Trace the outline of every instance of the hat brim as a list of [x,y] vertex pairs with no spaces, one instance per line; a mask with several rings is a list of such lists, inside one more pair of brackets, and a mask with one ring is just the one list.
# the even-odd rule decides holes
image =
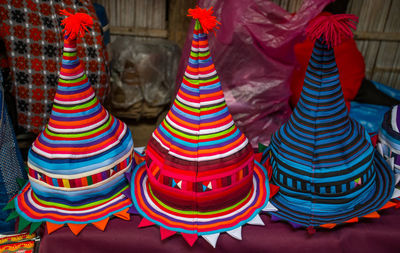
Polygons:
[[203,235],[218,233],[232,230],[245,224],[250,221],[267,205],[269,197],[269,187],[266,169],[262,165],[255,161],[253,181],[253,187],[249,194],[244,199],[232,206],[223,209],[210,212],[186,211],[170,207],[161,201],[152,193],[147,174],[145,161],[137,165],[132,174],[131,188],[132,194],[132,201],[139,214],[156,224],[169,230],[183,233]]
[[393,193],[395,181],[393,172],[381,155],[375,150],[373,163],[376,170],[376,174],[375,181],[376,185],[375,192],[371,194],[370,198],[362,201],[362,203],[349,210],[341,210],[333,211],[324,215],[301,212],[290,208],[291,204],[278,192],[270,201],[278,210],[275,212],[269,214],[271,214],[287,221],[307,227],[311,226],[315,226],[315,227],[326,224],[340,224],[350,220],[356,217],[360,218],[378,210],[384,206],[391,198]]
[[27,183],[18,195],[14,198],[15,208],[18,214],[26,220],[33,222],[49,222],[57,224],[83,224],[94,223],[103,220],[112,215],[122,211],[133,205],[130,199],[122,193],[130,187],[124,183],[105,194],[85,202],[74,202],[74,204],[64,202],[59,199],[51,198],[46,199],[42,197],[37,196],[33,191],[30,183]]

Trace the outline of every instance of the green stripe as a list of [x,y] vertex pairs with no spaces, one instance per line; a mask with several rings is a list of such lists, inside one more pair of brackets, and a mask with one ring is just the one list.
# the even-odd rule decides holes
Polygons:
[[68,57],[72,56],[75,56],[77,54],[76,51],[72,52],[65,52],[64,50],[63,55],[66,56],[70,56]]
[[98,101],[97,98],[98,97],[94,97],[93,99],[86,103],[79,105],[74,106],[72,107],[62,106],[54,104],[53,103],[53,107],[57,109],[68,110],[74,110],[81,109],[89,107],[94,104]]
[[201,52],[195,52],[191,51],[190,55],[193,57],[197,57],[199,56],[203,57],[208,56],[210,55],[209,51]]
[[202,135],[196,136],[198,135],[189,135],[182,132],[176,130],[170,126],[166,120],[164,120],[164,123],[167,128],[172,132],[180,136],[182,136],[189,139],[196,140],[206,140],[211,138],[220,136],[228,133],[234,130],[235,126],[236,125],[233,125],[229,128],[221,132],[215,133],[214,134]]
[[108,126],[109,126],[111,121],[112,117],[109,117],[108,121],[105,124],[98,128],[88,132],[76,134],[71,133],[65,134],[53,133],[49,131],[47,127],[46,128],[45,130],[48,135],[52,136],[70,138],[74,138],[81,137],[93,134],[100,131],[104,129]]
[[92,185],[93,183],[92,176],[88,176],[86,177],[87,179],[88,185]]
[[64,80],[60,78],[59,77],[59,82],[64,83],[69,83],[67,84],[75,83],[79,82],[87,78],[85,73],[82,77],[76,79],[70,80]]
[[114,198],[115,198],[128,188],[128,186],[126,186],[118,192],[112,196],[106,199],[97,201],[87,204],[79,206],[71,206],[59,203],[46,201],[39,199],[33,191],[33,193],[38,202],[39,202],[48,206],[54,206],[63,208],[74,209],[81,209],[85,208],[90,207],[104,203]]
[[178,213],[185,214],[189,215],[192,214],[209,215],[217,214],[223,212],[230,210],[235,208],[247,200],[250,195],[251,191],[248,193],[246,197],[239,202],[233,205],[226,208],[214,211],[205,212],[197,211],[185,211],[173,208],[169,206],[168,206],[159,200],[153,193],[151,189],[150,185],[148,185],[150,192],[150,193],[155,200],[161,205],[165,208],[171,211]]

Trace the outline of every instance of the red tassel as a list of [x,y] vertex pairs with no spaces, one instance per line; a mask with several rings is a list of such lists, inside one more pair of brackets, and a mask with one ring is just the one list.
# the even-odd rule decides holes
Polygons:
[[325,13],[310,21],[306,29],[306,33],[309,38],[313,41],[322,37],[323,41],[330,47],[338,46],[344,38],[349,38],[353,37],[353,32],[351,31],[356,29],[356,25],[358,22],[358,17],[354,15],[350,14],[344,14],[332,15]]
[[195,9],[189,9],[188,12],[190,14],[186,15],[194,19],[198,19],[205,33],[209,34],[209,31],[213,31],[214,29],[218,29],[220,28],[216,25],[221,24],[220,22],[216,20],[216,17],[212,15],[214,11],[212,10],[213,6],[208,9],[203,9],[198,6],[197,5]]
[[70,40],[76,39],[79,35],[79,37],[83,37],[85,33],[85,31],[88,31],[88,27],[92,27],[93,25],[93,20],[91,16],[85,13],[80,13],[72,14],[67,11],[66,9],[60,11],[60,14],[63,15],[67,16],[67,18],[64,18],[61,23],[64,27],[63,32],[65,37],[66,37]]

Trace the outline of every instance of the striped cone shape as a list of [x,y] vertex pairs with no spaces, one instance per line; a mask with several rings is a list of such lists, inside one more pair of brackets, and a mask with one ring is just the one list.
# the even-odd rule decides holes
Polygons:
[[132,136],[127,126],[104,109],[96,97],[77,55],[76,48],[76,39],[71,40],[65,39],[64,46],[62,64],[58,86],[50,119],[45,129],[34,142],[28,156],[29,178],[30,182],[15,199],[15,207],[20,216],[31,222],[45,221],[57,224],[82,224],[98,222],[112,215],[128,208],[132,203],[122,192],[129,187],[123,175],[137,163],[132,159],[133,145]]
[[362,126],[348,117],[348,113],[345,105],[339,79],[339,74],[335,60],[334,50],[317,39],[309,62],[300,99],[289,120],[272,136],[270,148],[264,152],[262,162],[269,158],[273,168],[272,181],[280,187],[280,192],[270,201],[278,210],[274,215],[291,222],[305,226],[317,226],[328,223],[342,223],[354,217],[360,217],[377,210],[389,200],[393,187],[393,176],[386,163],[373,147],[369,136]]
[[226,105],[219,78],[215,69],[208,47],[208,36],[203,30],[198,19],[195,25],[190,56],[183,80],[173,105],[163,121],[153,133],[147,147],[145,165],[139,165],[133,176],[132,183],[134,203],[140,214],[154,223],[171,230],[191,234],[196,233],[200,235],[224,231],[238,227],[250,220],[267,204],[269,193],[265,169],[254,160],[254,153],[247,139],[235,125]]

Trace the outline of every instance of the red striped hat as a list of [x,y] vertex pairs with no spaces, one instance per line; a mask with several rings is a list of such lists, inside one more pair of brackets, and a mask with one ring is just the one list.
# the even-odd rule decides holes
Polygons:
[[162,122],[153,133],[146,150],[145,161],[135,168],[131,180],[133,202],[137,211],[144,217],[141,226],[156,224],[160,226],[162,238],[166,238],[177,232],[181,233],[191,246],[200,235],[215,247],[220,232],[226,232],[239,240],[241,237],[241,226],[247,223],[254,224],[263,224],[258,214],[268,204],[269,188],[267,174],[264,168],[254,160],[254,154],[246,136],[236,127],[226,104],[218,75],[209,52],[208,41],[208,32],[213,30],[219,22],[212,15],[212,10],[198,8],[189,10],[189,15],[196,20],[193,35],[191,51],[184,77],[172,107]]

